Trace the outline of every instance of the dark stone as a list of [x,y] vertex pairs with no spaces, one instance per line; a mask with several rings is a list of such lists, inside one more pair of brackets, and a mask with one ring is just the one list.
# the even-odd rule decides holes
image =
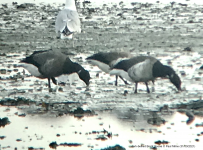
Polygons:
[[53,149],[57,149],[55,148],[59,145],[55,142],[53,142],[49,144],[49,147]]
[[195,23],[193,22],[195,21],[192,20],[188,21],[188,23]]
[[10,124],[10,122],[8,118],[9,117],[3,117],[5,118],[0,118],[0,127],[4,127],[9,124]]
[[35,6],[35,4],[31,3],[23,3],[25,4],[17,5],[17,9],[24,9]]
[[116,145],[114,146],[102,149],[100,150],[127,150],[125,148],[119,145]]
[[160,145],[165,144],[169,144],[169,142],[167,141],[162,140],[164,141],[157,140],[159,141],[155,141],[155,144]]
[[58,145],[63,146],[65,146],[74,147],[72,146],[77,147],[83,145],[80,143],[62,143]]
[[142,17],[138,17],[137,20],[143,20],[143,18]]
[[185,47],[183,51],[192,51],[192,48],[190,47],[186,47],[186,49]]
[[186,4],[178,3],[178,5],[186,7],[189,5]]

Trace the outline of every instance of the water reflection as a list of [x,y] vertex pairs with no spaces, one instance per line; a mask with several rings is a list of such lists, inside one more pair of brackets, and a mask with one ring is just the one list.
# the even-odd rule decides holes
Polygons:
[[[184,114],[174,112],[171,116],[170,114],[164,115],[158,114],[166,120],[165,124],[159,126],[150,124],[147,123],[147,118],[151,118],[151,115],[155,117],[154,113],[134,112],[137,117],[128,119],[127,118],[119,119],[117,118],[118,113],[106,111],[98,112],[98,116],[88,117],[83,117],[81,120],[68,115],[64,115],[60,117],[51,117],[49,113],[40,115],[30,114],[23,118],[15,115],[16,112],[20,113],[24,113],[24,110],[13,107],[9,107],[9,111],[5,111],[6,107],[0,107],[0,111],[2,115],[8,116],[12,123],[5,128],[1,128],[1,136],[7,137],[2,140],[2,147],[9,146],[12,150],[15,146],[19,149],[30,147],[41,147],[45,149],[49,148],[49,144],[55,141],[58,144],[69,146],[70,149],[90,149],[88,148],[97,149],[104,148],[111,145],[119,144],[127,149],[130,147],[145,146],[153,145],[158,146],[158,145],[163,147],[167,145],[170,146],[175,145],[179,146],[184,145],[194,145],[196,149],[200,150],[201,144],[202,136],[202,128],[195,125],[202,122],[202,118],[196,117],[195,119],[191,124],[187,125],[187,121],[188,117]],[[79,144],[81,146],[70,146],[71,143]],[[56,149],[64,149],[67,147],[59,146]],[[21,141],[16,141],[17,139],[21,139]],[[119,118],[122,118],[121,114]]]

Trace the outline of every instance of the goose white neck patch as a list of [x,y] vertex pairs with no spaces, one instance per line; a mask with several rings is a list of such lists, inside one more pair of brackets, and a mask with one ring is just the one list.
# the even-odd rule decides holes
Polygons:
[[80,74],[81,72],[81,70],[80,70],[76,73]]

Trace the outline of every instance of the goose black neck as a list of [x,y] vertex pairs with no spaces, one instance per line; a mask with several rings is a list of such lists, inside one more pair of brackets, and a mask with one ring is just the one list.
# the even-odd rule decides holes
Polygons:
[[80,65],[77,63],[72,62],[71,60],[67,59],[65,65],[64,63],[63,71],[64,69],[64,74],[78,73],[81,69],[81,71],[85,69]]
[[163,65],[160,61],[156,61],[158,62],[154,63],[153,68],[153,76],[156,77],[166,77],[168,74],[169,76],[174,73],[174,70],[169,66]]
[[73,63],[72,66],[73,64],[74,72],[78,73],[80,71],[84,70],[84,69],[81,65],[77,63]]

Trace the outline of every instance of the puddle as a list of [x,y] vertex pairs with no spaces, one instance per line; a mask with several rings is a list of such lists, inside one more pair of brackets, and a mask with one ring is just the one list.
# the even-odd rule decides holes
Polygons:
[[[13,149],[16,147],[19,149],[26,149],[29,147],[49,149],[49,143],[56,142],[57,144],[66,143],[80,143],[82,146],[68,147],[70,149],[85,149],[83,150],[93,149],[98,150],[105,147],[119,144],[127,149],[135,148],[142,145],[142,144],[146,146],[142,149],[150,149],[147,146],[167,147],[175,145],[180,147],[173,147],[174,150],[178,149],[184,145],[191,146],[196,149],[201,149],[202,131],[202,127],[196,127],[196,124],[202,123],[202,118],[196,117],[194,121],[189,125],[185,124],[188,118],[186,115],[180,113],[176,113],[161,115],[166,121],[166,123],[159,126],[148,124],[146,118],[150,118],[148,113],[134,113],[134,119],[118,119],[118,113],[106,111],[101,112],[99,111],[97,116],[85,117],[79,119],[69,115],[65,115],[60,117],[56,117],[50,112],[41,115],[33,114],[28,114],[24,117],[19,117],[16,113],[20,114],[25,112],[22,108],[14,107],[0,107],[1,116],[8,116],[11,123],[3,128],[2,127],[0,136],[5,136],[5,138],[1,140],[1,147],[11,147],[6,149]],[[156,141],[166,141],[170,144],[163,144],[159,145],[155,144]],[[67,149],[67,147],[59,146],[56,149]],[[107,137],[107,131],[111,136]],[[104,140],[96,139],[100,137]]]

